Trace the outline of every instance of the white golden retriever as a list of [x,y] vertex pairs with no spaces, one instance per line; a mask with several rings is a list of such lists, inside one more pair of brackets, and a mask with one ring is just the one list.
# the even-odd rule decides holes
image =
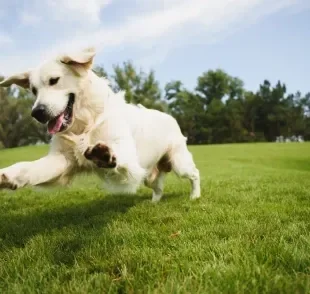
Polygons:
[[46,124],[49,133],[53,135],[49,152],[44,158],[30,162],[20,162],[0,170],[0,188],[15,189],[26,186],[33,186],[51,183],[68,184],[74,175],[81,171],[91,171],[97,173],[105,183],[107,188],[113,192],[135,193],[137,189],[142,183],[153,189],[152,201],[159,201],[162,197],[165,174],[173,170],[179,176],[190,180],[192,188],[190,198],[194,199],[200,197],[200,179],[199,172],[187,147],[186,141],[175,119],[169,115],[158,111],[126,103],[123,92],[114,93],[106,79],[98,77],[91,69],[95,53],[94,48],[88,48],[79,52],[62,55],[55,59],[44,63],[31,71],[15,75],[7,78],[0,83],[1,87],[7,87],[13,84],[30,89],[36,97],[32,110],[32,116],[41,123]]

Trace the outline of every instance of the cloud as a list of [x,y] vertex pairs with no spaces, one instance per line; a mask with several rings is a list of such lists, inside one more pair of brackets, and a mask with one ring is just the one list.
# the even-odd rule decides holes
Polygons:
[[111,0],[51,0],[46,0],[49,8],[52,14],[54,19],[62,21],[76,21],[85,23],[100,24],[100,13],[103,8],[110,4]]
[[[153,66],[164,61],[173,49],[188,44],[194,46],[203,43],[214,43],[270,14],[275,13],[282,9],[296,7],[302,0],[208,0],[159,0],[155,1],[147,0],[90,0],[86,1],[78,0],[32,0],[36,3],[33,7],[33,15],[41,15],[45,22],[58,33],[56,38],[52,38],[44,48],[40,46],[37,52],[35,46],[28,55],[24,52],[24,61],[18,64],[13,59],[9,68],[1,67],[11,72],[18,69],[23,70],[21,66],[32,66],[44,59],[64,51],[74,50],[88,46],[95,46],[101,51],[125,50],[138,52],[139,62],[148,66]],[[106,21],[101,15],[102,9],[109,9],[112,14],[120,13],[121,7],[125,12],[118,19],[117,24]],[[5,59],[0,57],[0,65],[9,64],[7,55]],[[28,23],[35,20],[28,14]],[[119,7],[116,12],[115,7]]]
[[30,13],[26,11],[22,12],[20,17],[22,25],[28,26],[29,25],[36,25],[41,22],[42,18],[40,16]]
[[154,8],[149,1],[143,0],[136,0],[140,4],[149,10],[142,14],[138,13],[130,16],[123,22],[117,26],[111,27],[102,27],[91,33],[81,34],[67,40],[61,40],[49,51],[45,52],[47,56],[56,52],[62,49],[67,50],[93,45],[99,48],[111,48],[121,46],[134,46],[141,49],[146,45],[150,47],[160,44],[167,47],[172,48],[177,44],[187,42],[191,42],[191,36],[201,38],[201,42],[215,41],[215,39],[220,39],[220,34],[227,35],[227,31],[234,31],[237,27],[244,26],[258,20],[265,15],[275,12],[283,8],[293,5],[298,0],[279,0],[272,3],[268,0],[173,0],[159,0]]

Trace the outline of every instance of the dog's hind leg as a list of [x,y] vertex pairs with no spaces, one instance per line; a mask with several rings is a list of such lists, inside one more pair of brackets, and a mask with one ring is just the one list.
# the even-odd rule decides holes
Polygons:
[[172,169],[172,168],[169,156],[166,153],[159,161],[153,171],[145,182],[145,185],[153,190],[152,198],[152,202],[156,202],[160,201],[163,195],[164,184],[164,180],[167,173],[169,173]]
[[187,148],[186,144],[182,144],[174,148],[170,153],[171,162],[173,171],[180,177],[189,179],[191,184],[191,191],[190,198],[193,199],[199,198],[201,193],[200,188],[200,175],[199,171],[196,167],[192,155]]
[[164,183],[164,181],[166,173],[164,172],[159,172],[158,176],[156,178],[152,184],[150,186],[153,190],[152,198],[152,202],[159,202],[161,199],[163,195]]

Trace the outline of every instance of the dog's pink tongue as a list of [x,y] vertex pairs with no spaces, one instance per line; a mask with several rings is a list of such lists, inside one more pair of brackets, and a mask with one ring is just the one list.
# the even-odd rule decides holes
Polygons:
[[54,134],[60,131],[60,130],[62,126],[64,117],[64,113],[63,113],[57,117],[49,122],[48,125],[48,131],[50,134]]

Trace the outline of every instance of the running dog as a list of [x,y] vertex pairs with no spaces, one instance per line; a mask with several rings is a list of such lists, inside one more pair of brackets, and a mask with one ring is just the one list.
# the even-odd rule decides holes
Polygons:
[[98,77],[92,70],[93,61],[96,53],[94,48],[88,48],[79,51],[60,55],[56,58],[43,63],[33,70],[8,77],[1,82],[0,86],[8,87],[14,84],[31,90],[36,99],[32,109],[31,115],[39,122],[47,125],[47,130],[52,136],[49,152],[45,157],[31,162],[20,162],[0,170],[0,188],[15,189],[26,186],[34,186],[52,183],[68,184],[75,174],[82,172],[93,172],[100,176],[108,190],[115,193],[135,193],[139,186],[144,184],[153,190],[152,201],[156,202],[160,200],[163,194],[165,175],[172,170],[180,177],[189,179],[192,188],[190,198],[195,199],[200,197],[200,177],[199,172],[187,147],[186,139],[183,135],[177,122],[172,116],[159,111],[146,108],[141,105],[133,105],[126,102],[122,91],[114,93],[107,79]]

